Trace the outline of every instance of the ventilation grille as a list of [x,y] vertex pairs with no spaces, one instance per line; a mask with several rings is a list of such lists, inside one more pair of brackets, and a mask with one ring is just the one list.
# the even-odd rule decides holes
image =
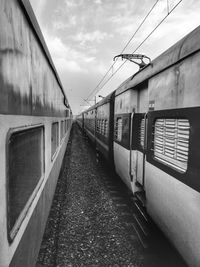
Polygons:
[[188,159],[189,143],[189,135],[190,125],[188,119],[157,119],[155,123],[154,140],[154,157],[159,161],[183,173],[187,170]]
[[108,119],[97,119],[96,128],[97,126],[96,130],[97,128],[97,133],[98,133],[106,137],[108,136]]

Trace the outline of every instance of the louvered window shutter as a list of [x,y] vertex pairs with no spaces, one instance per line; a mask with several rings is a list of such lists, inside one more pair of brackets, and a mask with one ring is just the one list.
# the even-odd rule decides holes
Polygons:
[[154,140],[154,157],[159,161],[183,173],[187,170],[188,159],[189,143],[189,135],[190,125],[188,119],[172,119],[169,118],[165,119],[157,119],[155,123]]

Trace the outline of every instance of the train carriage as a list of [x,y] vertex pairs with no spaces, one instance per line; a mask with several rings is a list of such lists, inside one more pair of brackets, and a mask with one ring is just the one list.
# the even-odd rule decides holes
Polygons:
[[1,157],[0,166],[1,170],[0,187],[0,229],[0,267],[35,266],[45,225],[53,196],[70,132],[72,120],[72,113],[65,93],[32,10],[28,1],[22,0],[2,0],[0,4],[0,126],[0,145]]
[[[126,94],[130,93],[128,98],[131,104],[132,113],[130,121],[130,156],[125,150],[122,142],[121,148],[117,148],[114,144],[114,157],[117,171],[121,177],[129,181],[133,180],[132,187],[133,192],[137,192],[137,184],[142,185],[146,195],[146,205],[147,211],[174,244],[180,253],[191,266],[199,266],[200,262],[199,244],[200,232],[200,225],[198,219],[200,215],[200,211],[198,207],[200,203],[199,182],[200,169],[198,165],[199,149],[200,145],[197,136],[199,136],[199,107],[200,103],[199,92],[199,48],[200,28],[198,28],[160,56],[147,67],[132,77],[116,91],[116,107],[115,112],[120,121],[119,108],[120,104],[127,106],[126,101]],[[125,131],[125,125],[122,114],[122,132]],[[121,98],[122,103],[117,104],[117,97],[118,93]],[[119,165],[123,158],[124,162]],[[128,176],[128,166],[130,171]]]
[[84,129],[84,114],[82,113],[76,116],[76,120],[78,124],[81,129]]
[[200,225],[199,221],[200,215],[200,168],[198,162],[200,155],[200,125],[199,121],[200,101],[200,92],[199,88],[200,80],[200,26],[193,31],[153,61],[124,82],[114,93],[114,114],[108,118],[114,123],[110,125],[113,134],[110,138],[110,142],[113,142],[113,150],[114,166],[118,174],[135,195],[142,193],[145,197],[144,204],[148,213],[178,250],[189,266],[196,267],[200,266]]
[[94,144],[95,142],[95,133],[96,135],[95,127],[96,127],[95,123],[96,111],[95,107],[93,107],[87,110],[87,111],[83,113],[84,119],[84,129],[90,139]]
[[114,104],[114,92],[106,97],[96,105],[96,147],[112,165],[113,162],[113,124]]

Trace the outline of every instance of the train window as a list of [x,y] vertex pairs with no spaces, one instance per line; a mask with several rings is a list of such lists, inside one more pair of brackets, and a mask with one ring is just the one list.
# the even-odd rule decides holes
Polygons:
[[99,125],[100,127],[100,122],[98,118],[96,124],[96,130],[98,134],[100,130],[100,129]]
[[64,137],[64,121],[61,121],[60,126],[60,140],[61,142]]
[[60,123],[60,142],[61,142],[63,137],[62,130],[62,120]]
[[90,129],[93,130],[94,129],[93,124],[93,120],[94,119],[90,118]]
[[99,119],[99,123],[98,128],[99,134],[101,134],[101,119]]
[[92,128],[94,131],[95,127],[95,119],[93,117],[92,122]]
[[65,134],[65,121],[63,121],[61,122],[62,134],[62,138],[64,138]]
[[104,134],[107,138],[108,134],[108,121],[109,120],[105,119],[104,124]]
[[9,235],[11,239],[13,239],[18,229],[26,214],[27,210],[31,204],[34,197],[35,196],[34,191],[36,191],[44,171],[44,156],[43,145],[44,131],[43,127],[39,127],[35,128],[30,128],[26,130],[15,132],[10,136],[8,144],[8,181],[7,186],[8,208],[8,225]]
[[121,141],[122,139],[122,118],[117,118],[116,122],[116,126],[115,137],[117,141]]
[[104,132],[104,121],[105,120],[101,119],[101,133],[103,136]]
[[155,121],[154,142],[154,158],[163,163],[183,173],[187,170],[188,159],[189,145],[189,135],[190,125],[188,119],[173,119],[168,118],[164,119],[158,119]]
[[141,147],[144,149],[144,141],[145,127],[145,119],[143,118],[140,123],[140,130],[139,139]]
[[56,151],[59,144],[59,133],[58,122],[53,122],[55,123],[52,123],[51,141],[51,153],[52,159]]
[[100,120],[100,134],[102,134],[103,124],[103,120],[101,118]]
[[67,131],[67,120],[65,120],[65,134]]
[[102,119],[101,122],[101,135],[104,135],[104,119]]
[[100,135],[101,131],[100,133],[101,129],[101,121],[102,120],[98,119],[98,132]]

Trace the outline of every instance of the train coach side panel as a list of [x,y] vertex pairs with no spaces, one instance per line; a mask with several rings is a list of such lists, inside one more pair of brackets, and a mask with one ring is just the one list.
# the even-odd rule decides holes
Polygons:
[[32,260],[37,260],[37,256],[39,252],[41,242],[47,219],[51,205],[58,178],[66,149],[67,142],[69,137],[69,133],[65,140],[65,144],[62,147],[56,159],[52,168],[45,186],[41,194],[38,202],[34,210],[28,225],[23,235],[19,245],[13,257],[9,267],[20,267],[24,266],[29,267],[35,267],[36,262]]
[[[52,137],[52,124],[55,120],[55,118],[32,116],[33,117],[26,116],[0,115],[0,123],[1,129],[0,136],[1,158],[0,167],[1,171],[0,188],[1,203],[0,208],[1,213],[0,220],[0,224],[2,231],[0,231],[0,243],[1,247],[0,252],[0,267],[8,267],[11,260],[14,254],[15,258],[13,261],[14,266],[33,266],[26,264],[15,264],[19,261],[34,261],[38,251],[38,247],[42,237],[43,231],[55,188],[61,164],[68,140],[71,126],[70,119],[65,120],[67,126],[62,136],[62,131],[61,130],[57,149],[52,159],[52,145],[51,141]],[[21,209],[19,217],[15,219],[17,220],[19,229],[14,226],[11,230],[8,226],[8,222],[11,214],[7,212],[8,207],[11,207],[7,200],[10,190],[8,187],[9,176],[8,175],[8,170],[12,168],[9,162],[9,153],[8,155],[9,139],[8,133],[10,130],[11,125],[12,127],[11,131],[20,132],[22,125],[27,132],[30,128],[38,127],[38,125],[44,129],[43,134],[43,142],[44,148],[43,153],[43,163],[45,167],[38,183],[33,192],[31,192],[29,197],[32,201],[27,205]],[[59,121],[60,131],[62,128],[63,123],[63,118],[57,118],[56,121]],[[31,155],[27,155],[27,159],[31,157],[33,166],[34,164],[34,159]],[[15,235],[11,238],[11,232],[15,229]],[[15,176],[20,175],[15,168]],[[26,138],[24,142],[28,147]],[[14,203],[12,203],[12,207],[14,207]],[[24,195],[21,190],[21,195]],[[8,240],[8,236],[11,243]]]
[[110,128],[109,130],[110,118],[110,102],[109,102],[97,107],[96,124],[96,145],[97,147],[101,152],[108,161],[109,159],[109,134]]
[[146,165],[146,173],[148,173],[146,180],[146,186],[147,208],[149,214],[175,246],[188,264],[188,266],[195,267],[200,267],[200,255],[199,251],[200,245],[200,227],[199,223],[200,213],[200,194],[196,191],[172,177],[165,172],[148,163]]
[[[130,160],[130,118],[132,111],[138,109],[138,104],[137,102],[138,94],[136,90],[129,90],[115,97],[114,118],[114,161],[115,167],[117,174],[121,177],[128,187],[134,191],[134,183],[131,183],[129,172]],[[132,159],[132,164],[134,171],[136,168],[136,164]],[[136,152],[131,159],[136,158]],[[136,177],[136,173],[132,170],[134,173],[134,177]],[[124,123],[126,120],[126,128]]]
[[0,82],[1,86],[0,95],[0,114],[7,114],[39,115],[48,116],[64,116],[64,112],[66,108],[64,104],[64,96],[62,92],[52,68],[50,65],[37,36],[31,26],[19,1],[15,0],[2,0],[0,3]]
[[200,69],[200,51],[179,63],[175,65],[161,73],[149,80],[149,102],[154,103],[154,109],[157,110],[169,109],[178,108],[184,108],[191,107],[200,106],[200,92],[199,88],[200,82],[200,77],[199,73]]
[[[1,127],[0,142],[2,162],[1,163],[2,170],[0,182],[1,193],[1,212],[0,225],[3,229],[0,233],[0,266],[4,267],[11,266],[35,266],[35,263],[44,227],[52,199],[67,143],[71,126],[71,114],[69,105],[58,76],[29,3],[28,0],[2,0],[0,3],[0,123]],[[29,188],[23,186],[23,181],[28,181],[27,176],[31,179],[27,173],[34,174],[41,171],[39,178],[37,185]],[[21,164],[15,164],[11,165],[11,159],[15,162],[21,159],[19,151],[12,150],[20,144],[22,148],[27,147],[27,156],[23,155]],[[25,197],[20,207],[17,215],[12,215],[11,209],[15,210],[15,204],[22,200],[18,195]],[[34,167],[32,171],[23,170],[27,162]],[[38,141],[28,142],[34,138],[31,128],[36,135]],[[9,186],[10,180],[14,181],[14,186]],[[31,145],[33,145],[35,149],[32,154]],[[8,170],[14,172],[9,176]],[[10,200],[12,196],[14,200],[11,204]],[[26,194],[21,193],[23,188]],[[13,193],[14,189],[20,189]],[[22,135],[26,138],[23,141]],[[21,139],[21,143],[16,140]],[[13,145],[9,145],[11,140]],[[21,169],[15,166],[21,166]],[[34,161],[37,157],[38,161]],[[39,130],[36,131],[37,126]],[[12,224],[9,222],[13,220]]]
[[96,110],[94,109],[92,109],[84,113],[84,129],[89,138],[92,142],[95,142],[95,116],[96,116],[95,114]]
[[[151,143],[155,141],[153,137],[154,128],[156,120],[161,118],[165,120],[170,119],[186,121],[189,128],[188,133],[188,151],[186,144],[184,149],[179,142],[178,154],[184,154],[184,163],[186,158],[185,170],[179,171],[177,167],[167,165],[167,157],[162,162],[155,158],[155,154],[149,154],[146,166],[146,186],[147,208],[148,212],[176,247],[190,266],[200,267],[200,256],[199,252],[200,242],[200,229],[199,220],[200,214],[199,210],[200,202],[200,194],[199,190],[200,186],[199,177],[200,172],[198,158],[199,160],[199,135],[200,131],[199,122],[200,92],[199,88],[200,82],[200,78],[199,74],[200,68],[200,53],[198,52],[174,65],[149,80],[149,102],[153,103],[154,110],[150,116],[155,116],[148,129],[151,141],[149,141],[149,151],[155,149]],[[185,136],[187,132],[183,134],[184,129],[181,133]]]

